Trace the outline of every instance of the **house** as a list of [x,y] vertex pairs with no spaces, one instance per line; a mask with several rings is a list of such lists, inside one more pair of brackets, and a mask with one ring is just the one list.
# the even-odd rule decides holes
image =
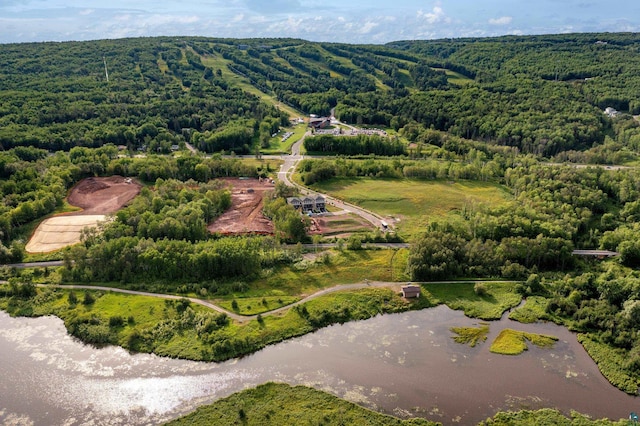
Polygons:
[[302,201],[302,207],[303,211],[312,211],[314,208],[314,204],[315,204],[313,199],[308,197],[305,197]]
[[313,197],[298,198],[300,197],[291,197],[287,198],[287,203],[293,206],[296,210],[300,210],[303,212],[308,212],[317,211],[324,212],[326,208],[326,201],[323,196],[317,195],[319,196]]
[[310,117],[309,122],[309,126],[315,129],[322,129],[330,125],[332,123],[331,122],[330,118],[324,117]]
[[420,286],[411,284],[407,284],[407,285],[401,287],[402,297],[407,298],[419,298],[420,296]]
[[302,206],[302,203],[300,199],[296,197],[288,197],[287,199],[287,203],[293,206],[296,210],[300,210]]
[[612,107],[608,107],[604,110],[604,114],[611,118],[613,118],[619,115],[619,112],[613,108]]

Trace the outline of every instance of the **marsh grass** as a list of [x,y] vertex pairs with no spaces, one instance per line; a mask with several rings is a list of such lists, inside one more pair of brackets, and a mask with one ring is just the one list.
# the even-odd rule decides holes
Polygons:
[[528,350],[527,341],[541,348],[551,348],[559,338],[553,336],[530,333],[508,329],[503,329],[490,347],[490,352],[505,355],[518,355],[527,350]]
[[199,407],[195,412],[166,424],[170,426],[233,425],[339,425],[398,426],[403,425],[436,425],[424,419],[403,420],[372,411],[324,392],[303,386],[291,386],[286,384],[266,383],[219,400],[210,405]]
[[540,296],[528,296],[523,306],[513,310],[509,315],[510,319],[523,323],[534,323],[541,320],[547,321],[552,319],[546,311],[547,299]]
[[478,295],[474,290],[475,284],[472,282],[460,282],[458,283],[433,283],[423,284],[422,287],[427,297],[435,303],[440,304],[445,304],[455,310],[462,310],[467,316],[484,320],[491,320],[500,319],[504,312],[518,305],[521,301],[521,297],[515,290],[515,284],[510,282],[486,282],[482,284],[485,290],[483,295]]
[[458,343],[465,344],[469,344],[469,346],[474,347],[479,343],[486,341],[489,330],[489,325],[486,323],[481,323],[480,327],[453,327],[449,330],[457,334],[452,338]]

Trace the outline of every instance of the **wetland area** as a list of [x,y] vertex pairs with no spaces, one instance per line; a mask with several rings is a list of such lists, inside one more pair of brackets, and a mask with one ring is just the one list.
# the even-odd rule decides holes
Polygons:
[[[0,373],[3,378],[0,388],[0,421],[4,424],[67,425],[94,424],[158,424],[187,413],[201,405],[268,381],[309,385],[375,410],[404,418],[417,416],[448,424],[474,424],[502,410],[529,408],[555,407],[566,413],[575,410],[595,417],[622,418],[638,408],[639,400],[615,388],[605,379],[571,332],[551,323],[521,324],[505,318],[491,322],[487,341],[472,348],[455,342],[450,328],[474,326],[480,323],[444,306],[419,311],[380,316],[367,320],[332,326],[311,334],[268,347],[250,356],[222,363],[203,363],[163,358],[144,354],[131,354],[118,347],[97,348],[83,344],[67,334],[62,321],[54,317],[32,318],[13,318],[0,311]],[[543,349],[530,345],[529,350],[518,356],[497,355],[489,352],[490,343],[505,328],[556,336],[559,340],[553,348]]]

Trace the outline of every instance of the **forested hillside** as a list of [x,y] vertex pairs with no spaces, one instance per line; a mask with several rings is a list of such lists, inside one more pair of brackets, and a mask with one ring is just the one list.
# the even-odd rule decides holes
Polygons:
[[[337,118],[345,122],[394,128],[409,142],[438,144],[427,130],[441,130],[458,137],[518,148],[521,152],[576,161],[609,163],[633,159],[640,143],[637,123],[623,115],[640,113],[640,77],[640,36],[633,34],[572,34],[568,35],[400,42],[382,46],[317,43],[288,39],[266,40],[240,40],[185,37],[4,45],[0,53],[0,143],[5,149],[26,144],[50,150],[68,150],[75,146],[97,147],[107,143],[158,152],[168,152],[171,146],[188,140],[204,151],[247,153],[268,145],[269,136],[288,121],[287,114],[258,99],[262,94],[307,114],[328,115],[333,107]],[[608,106],[624,113],[614,120],[602,113]]]

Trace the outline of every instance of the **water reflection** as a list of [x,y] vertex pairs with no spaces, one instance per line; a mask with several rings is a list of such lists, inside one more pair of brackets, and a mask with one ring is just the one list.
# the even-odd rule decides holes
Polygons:
[[[131,355],[122,349],[113,347],[98,349],[83,345],[67,335],[62,322],[57,318],[13,319],[0,311],[0,424],[64,425],[89,424],[104,425],[157,424],[188,412],[198,405],[210,402],[242,389],[272,380],[313,386],[377,410],[400,416],[420,416],[446,423],[474,424],[501,409],[556,407],[568,412],[571,408],[598,417],[623,418],[638,405],[638,400],[615,389],[602,376],[571,333],[553,324],[519,324],[504,320],[492,323],[488,341],[474,348],[454,343],[449,327],[470,325],[478,323],[444,306],[424,311],[378,317],[371,320],[330,327],[313,334],[271,347],[243,359],[219,364],[209,364],[162,358],[150,355]],[[553,350],[533,348],[521,356],[511,357],[491,354],[488,349],[491,342],[504,327],[555,335],[560,339]]]

